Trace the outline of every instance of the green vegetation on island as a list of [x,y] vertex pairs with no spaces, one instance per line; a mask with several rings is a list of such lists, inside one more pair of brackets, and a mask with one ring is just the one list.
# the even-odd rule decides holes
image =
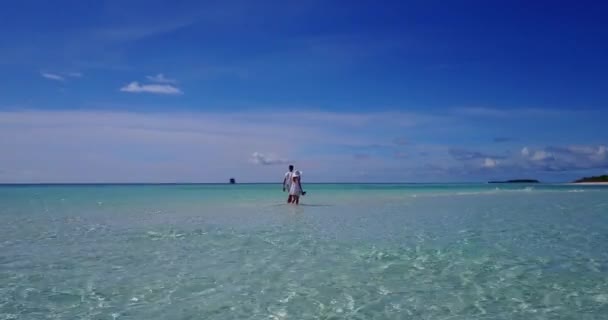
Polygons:
[[602,176],[585,177],[581,179],[575,181],[575,183],[587,183],[591,182],[592,183],[599,182],[608,183],[608,175],[600,175]]
[[540,183],[540,181],[533,179],[515,179],[515,180],[497,181],[489,181],[489,183]]

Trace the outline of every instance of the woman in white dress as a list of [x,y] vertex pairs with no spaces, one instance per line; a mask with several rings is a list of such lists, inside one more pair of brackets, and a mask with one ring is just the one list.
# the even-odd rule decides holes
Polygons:
[[292,182],[290,187],[289,194],[290,195],[292,199],[291,203],[298,204],[299,204],[299,196],[305,194],[302,188],[300,179],[301,173],[300,171],[295,171],[295,172],[292,177]]

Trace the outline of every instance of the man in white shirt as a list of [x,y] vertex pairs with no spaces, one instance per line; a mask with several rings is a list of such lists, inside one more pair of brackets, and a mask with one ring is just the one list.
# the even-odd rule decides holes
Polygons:
[[[283,182],[283,192],[287,191],[286,190],[289,192],[293,178],[293,174],[294,167],[293,165],[289,165],[289,171],[285,173],[284,179]],[[292,201],[292,197],[293,196],[289,195],[287,201],[287,203],[291,203]]]

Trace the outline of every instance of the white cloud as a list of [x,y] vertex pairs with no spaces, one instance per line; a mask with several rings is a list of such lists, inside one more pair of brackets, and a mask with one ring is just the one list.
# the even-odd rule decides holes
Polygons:
[[124,86],[119,90],[123,92],[138,93],[151,93],[155,94],[176,95],[180,95],[184,93],[178,88],[171,85],[165,84],[140,84],[135,81]]
[[[110,111],[48,111],[25,110],[21,111],[0,111],[0,148],[3,152],[0,163],[5,172],[0,178],[0,182],[224,182],[231,176],[242,182],[267,182],[281,180],[283,171],[269,164],[285,163],[283,156],[297,155],[298,167],[307,171],[311,180],[348,181],[351,171],[364,169],[363,164],[354,163],[350,154],[333,153],[333,149],[326,153],[306,151],[327,144],[337,145],[370,144],[374,142],[368,131],[356,129],[354,134],[349,131],[351,121],[334,116],[332,124],[308,121],[314,116],[306,116],[305,112],[277,112],[277,118],[273,117],[274,113],[254,112],[215,113],[209,112],[179,113],[141,113]],[[278,121],[278,114],[293,121]],[[341,171],[335,172],[335,163],[341,163]],[[273,151],[277,154],[259,152],[263,150]],[[33,175],[24,175],[25,171],[37,173]]]
[[479,173],[483,175],[484,171],[478,169],[491,168],[500,168],[502,172],[511,175],[518,175],[522,172],[527,172],[536,175],[541,176],[545,173],[551,172],[557,174],[574,174],[575,171],[586,170],[596,170],[604,168],[608,168],[608,148],[603,145],[576,145],[572,146],[550,146],[539,148],[524,147],[518,153],[517,151],[500,156],[486,154],[481,152],[449,148],[448,152],[454,159],[462,162],[460,166],[456,165],[448,164],[448,168],[455,169],[459,168],[470,173]]
[[167,83],[174,84],[178,82],[174,79],[167,78],[161,73],[158,74],[154,76],[146,76],[146,78],[150,81],[158,83]]
[[552,154],[543,150],[537,150],[539,151],[535,151],[530,158],[533,161],[543,161],[549,159],[550,159],[554,156]]
[[481,165],[485,168],[493,168],[497,166],[498,165],[498,161],[494,159],[490,158],[485,158],[483,164]]
[[[4,171],[0,177],[0,182],[225,182],[232,176],[240,182],[269,182],[283,179],[280,165],[292,160],[307,173],[308,181],[360,181],[352,172],[367,172],[366,181],[455,181],[505,173],[512,175],[529,174],[537,178],[569,170],[603,170],[608,167],[608,151],[605,145],[591,145],[552,147],[527,147],[509,154],[500,153],[493,143],[493,153],[454,149],[444,145],[419,142],[424,132],[432,132],[444,124],[426,123],[424,114],[392,112],[325,112],[300,110],[217,112],[167,112],[75,111],[5,110],[0,110],[0,166]],[[405,148],[389,142],[391,138],[402,134],[408,136],[419,134],[413,142]],[[380,150],[368,148],[386,142]],[[366,160],[362,161],[354,158],[355,153]],[[371,151],[372,157],[360,156]]]
[[573,154],[587,156],[593,159],[599,160],[604,159],[607,154],[608,148],[602,144],[598,146],[571,146],[567,147],[563,150]]
[[43,77],[50,80],[61,81],[65,81],[65,79],[64,77],[57,74],[42,72],[41,75]]
[[255,164],[260,165],[272,165],[287,164],[289,161],[285,159],[277,157],[273,154],[267,155],[257,152],[254,152],[251,156],[250,160]]
[[568,146],[550,146],[534,149],[526,148],[522,149],[520,161],[515,163],[521,167],[534,168],[549,171],[562,171],[592,169],[603,168],[608,167],[608,151],[604,145],[572,145]]
[[57,73],[41,72],[41,76],[45,78],[51,80],[60,81],[64,81],[68,80],[65,78],[69,77],[74,78],[78,78],[82,77],[82,73],[78,72],[63,72]]

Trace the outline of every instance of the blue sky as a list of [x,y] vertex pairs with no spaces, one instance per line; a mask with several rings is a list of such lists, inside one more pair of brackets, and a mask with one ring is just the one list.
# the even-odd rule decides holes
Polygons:
[[530,177],[548,181],[568,181],[581,176],[608,173],[608,134],[605,125],[608,114],[608,42],[607,5],[600,2],[531,1],[360,1],[348,3],[341,1],[23,1],[0,4],[0,182],[222,182],[233,176],[239,181],[279,181],[288,162],[297,164],[309,181],[410,181],[414,182],[469,181]]

